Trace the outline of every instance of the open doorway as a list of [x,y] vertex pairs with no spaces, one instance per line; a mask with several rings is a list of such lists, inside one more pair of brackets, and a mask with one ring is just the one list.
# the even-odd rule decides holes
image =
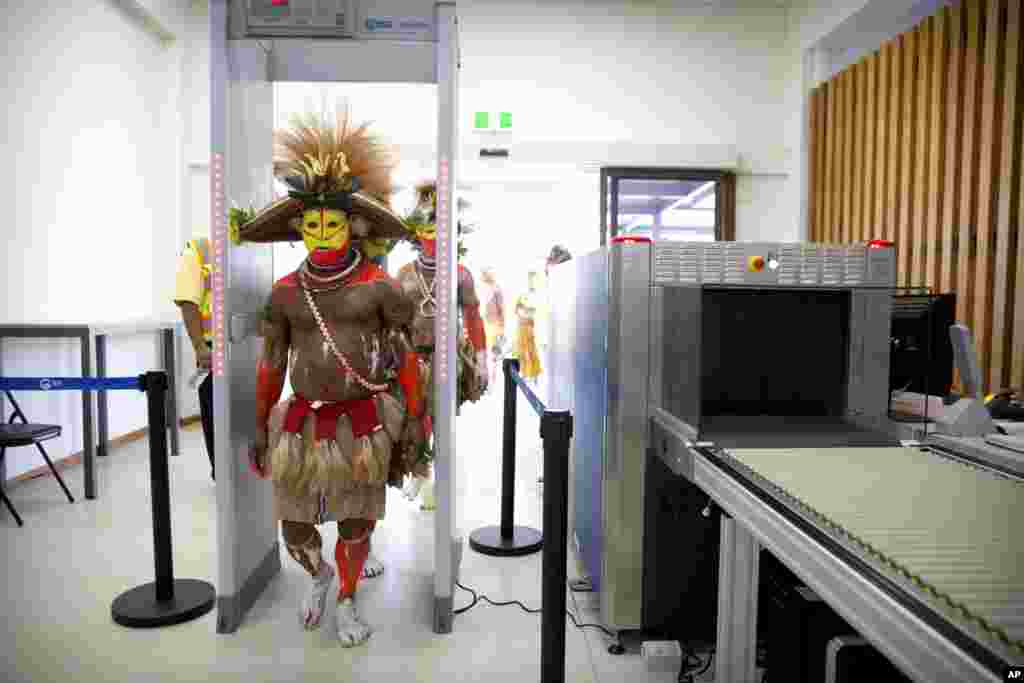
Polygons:
[[729,172],[691,169],[639,168],[603,168],[601,172],[601,244],[605,245],[611,239],[621,235],[650,238],[655,241],[726,241],[735,239],[735,176]]

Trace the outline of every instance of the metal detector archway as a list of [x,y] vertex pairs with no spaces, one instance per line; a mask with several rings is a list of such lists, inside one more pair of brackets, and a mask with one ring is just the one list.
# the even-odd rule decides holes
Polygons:
[[218,633],[237,631],[245,615],[281,567],[277,528],[272,519],[270,486],[248,474],[247,451],[256,429],[256,366],[261,348],[258,332],[259,314],[273,285],[273,254],[270,245],[231,244],[227,223],[228,197],[240,206],[263,206],[272,199],[272,134],[274,123],[273,83],[281,81],[434,83],[438,85],[437,316],[435,322],[435,477],[438,502],[435,519],[434,631],[447,634],[452,628],[452,604],[456,567],[454,479],[456,390],[456,242],[452,236],[457,147],[458,32],[455,1],[405,0],[411,10],[432,14],[434,24],[429,39],[416,41],[360,37],[358,19],[369,32],[383,26],[372,16],[374,0],[343,0],[350,36],[332,40],[315,31],[295,33],[268,50],[257,36],[239,25],[254,2],[210,0],[211,155],[210,160],[211,224],[214,252],[214,379],[215,448],[217,460]]

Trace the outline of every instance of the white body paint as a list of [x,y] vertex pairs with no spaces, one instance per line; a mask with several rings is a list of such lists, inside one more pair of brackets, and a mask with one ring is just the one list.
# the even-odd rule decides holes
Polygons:
[[346,598],[338,603],[336,614],[336,629],[339,640],[343,647],[352,647],[365,642],[372,635],[372,630],[359,616],[352,598]]

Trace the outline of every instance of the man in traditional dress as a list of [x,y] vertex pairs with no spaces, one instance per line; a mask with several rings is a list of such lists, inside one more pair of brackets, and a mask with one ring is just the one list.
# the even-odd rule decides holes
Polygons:
[[[319,626],[335,569],[321,555],[322,540],[316,525],[336,520],[339,536],[335,552],[340,585],[336,615],[336,631],[343,647],[366,642],[372,631],[355,609],[356,588],[369,553],[370,534],[385,512],[386,485],[399,486],[423,440],[421,423],[408,417],[422,413],[415,358],[406,336],[414,306],[398,284],[355,247],[352,240],[400,237],[404,232],[402,220],[389,209],[391,163],[386,149],[368,134],[366,126],[352,127],[343,113],[332,127],[313,119],[295,121],[292,129],[276,133],[275,172],[291,189],[287,198],[275,202],[239,228],[240,240],[259,242],[302,239],[310,253],[299,269],[275,283],[264,313],[264,351],[258,366],[257,394],[259,430],[249,456],[255,473],[272,479],[275,507],[287,551],[312,577],[301,611],[301,623],[309,630]],[[295,395],[279,404],[287,369]]]
[[[413,345],[418,355],[420,366],[421,390],[426,398],[423,404],[423,416],[429,430],[434,414],[432,383],[434,347],[434,321],[436,313],[436,221],[437,191],[435,181],[426,181],[416,186],[417,204],[412,214],[406,218],[406,223],[420,251],[418,258],[400,269],[398,279],[404,292],[415,304],[411,328]],[[467,401],[478,401],[486,390],[489,377],[485,330],[471,272],[460,261],[458,265],[457,301],[461,320],[457,364],[457,406]],[[425,449],[414,466],[410,481],[402,493],[414,501],[423,485],[429,481],[431,454],[430,449]],[[429,485],[423,496],[423,509],[434,509],[433,490]]]

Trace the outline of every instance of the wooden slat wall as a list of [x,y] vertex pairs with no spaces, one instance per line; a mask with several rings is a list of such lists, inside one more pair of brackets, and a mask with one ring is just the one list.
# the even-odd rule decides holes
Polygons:
[[943,9],[815,89],[810,101],[809,216],[811,241],[835,243],[887,239],[897,243],[898,285],[957,293],[957,319],[972,328],[989,392],[1002,387],[1024,388],[1024,243],[1021,226],[1024,215],[1024,131],[1024,40],[1020,31],[1024,0],[966,0]]

